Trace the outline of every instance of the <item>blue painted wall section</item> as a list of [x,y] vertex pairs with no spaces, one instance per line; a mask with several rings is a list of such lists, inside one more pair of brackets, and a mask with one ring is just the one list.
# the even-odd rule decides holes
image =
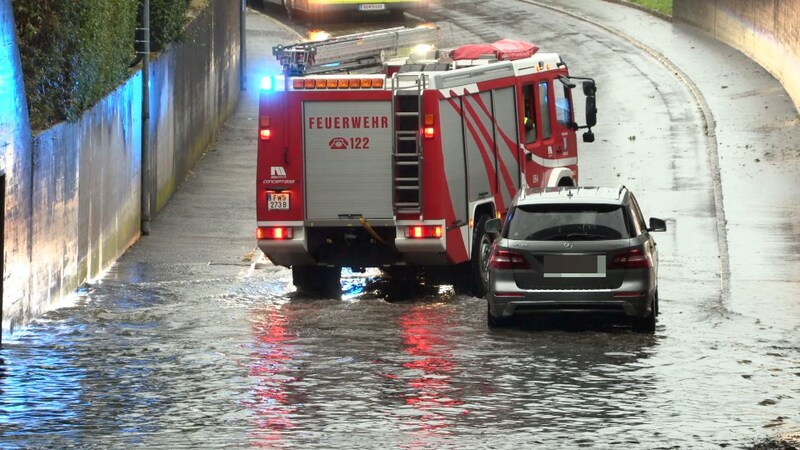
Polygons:
[[[73,123],[62,123],[31,137],[10,0],[0,0],[0,146],[5,155],[0,165],[7,179],[5,226],[5,273],[3,288],[3,333],[9,333],[73,293],[82,283],[99,277],[139,238],[141,205],[142,93],[142,73],[138,72]],[[150,70],[150,148],[154,155],[156,175],[152,189],[157,191],[157,209],[162,208],[212,143],[216,131],[233,112],[239,98],[240,84],[240,0],[214,0],[209,8],[192,22],[182,43],[171,47],[152,62]]]

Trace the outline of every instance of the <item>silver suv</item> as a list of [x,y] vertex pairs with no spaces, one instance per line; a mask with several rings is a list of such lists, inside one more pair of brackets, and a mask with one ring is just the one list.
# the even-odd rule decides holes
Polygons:
[[514,199],[504,222],[494,219],[486,223],[487,232],[500,233],[485,267],[488,305],[488,326],[495,327],[506,325],[515,315],[546,313],[618,313],[629,317],[635,329],[644,332],[654,332],[658,310],[658,252],[651,232],[666,231],[665,221],[653,217],[646,223],[634,195],[624,185],[616,188],[602,187],[561,187],[521,190]]

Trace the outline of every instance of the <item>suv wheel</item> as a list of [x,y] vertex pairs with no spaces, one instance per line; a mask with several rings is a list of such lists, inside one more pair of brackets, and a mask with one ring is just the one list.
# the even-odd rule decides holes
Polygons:
[[511,320],[510,318],[504,318],[496,317],[492,315],[490,310],[487,304],[487,324],[489,328],[502,328],[508,326]]
[[633,327],[635,331],[645,333],[651,333],[655,332],[656,327],[656,323],[658,311],[658,297],[657,292],[654,296],[653,302],[651,306],[651,311],[649,315],[643,318],[637,317],[633,319]]
[[472,257],[469,263],[469,282],[470,292],[473,296],[481,298],[486,294],[488,281],[488,264],[491,253],[491,247],[492,243],[491,236],[485,232],[485,226],[490,217],[484,214],[480,216],[476,222],[473,238]]

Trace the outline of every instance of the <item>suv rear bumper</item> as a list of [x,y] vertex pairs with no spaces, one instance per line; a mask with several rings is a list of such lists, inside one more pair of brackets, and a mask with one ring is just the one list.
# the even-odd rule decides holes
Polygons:
[[490,291],[487,295],[490,313],[497,318],[505,318],[520,314],[553,313],[618,313],[633,317],[645,317],[650,314],[654,296],[654,290],[640,296],[615,296],[615,290],[602,290],[582,291],[569,290],[565,291],[521,291],[510,293],[496,293]]

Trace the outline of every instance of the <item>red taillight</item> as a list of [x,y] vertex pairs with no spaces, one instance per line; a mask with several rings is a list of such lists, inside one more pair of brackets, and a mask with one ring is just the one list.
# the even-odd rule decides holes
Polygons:
[[432,139],[435,135],[435,127],[434,129],[435,122],[435,118],[433,114],[425,114],[423,117],[423,125],[424,123],[423,134],[424,138],[428,139]]
[[278,240],[291,239],[293,236],[293,231],[291,227],[258,227],[256,231],[256,236],[258,240]]
[[406,238],[420,239],[433,238],[441,238],[443,233],[442,226],[412,226],[410,227],[406,227],[405,234]]
[[523,255],[505,250],[496,250],[493,253],[490,260],[489,265],[490,268],[501,269],[529,269],[530,265]]
[[613,258],[609,264],[609,269],[625,269],[648,268],[652,267],[651,261],[647,257],[641,249],[634,249],[625,251],[618,254]]
[[270,124],[270,120],[269,116],[261,116],[260,119],[260,130],[259,132],[261,140],[269,140],[271,137]]

